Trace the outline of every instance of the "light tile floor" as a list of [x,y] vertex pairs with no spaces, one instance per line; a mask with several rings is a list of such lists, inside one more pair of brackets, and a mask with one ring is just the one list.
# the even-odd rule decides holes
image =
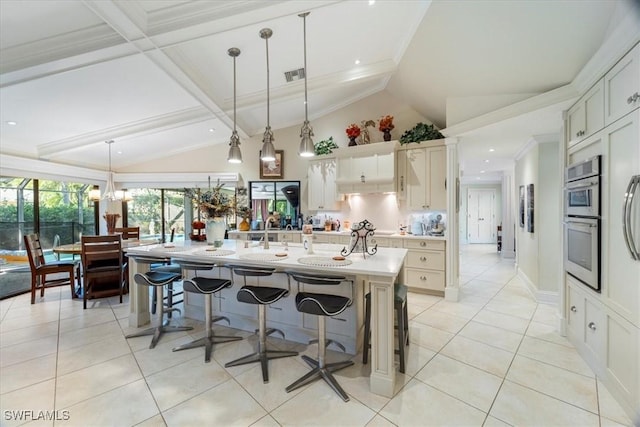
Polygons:
[[[513,262],[502,260],[490,245],[470,245],[461,247],[461,301],[455,304],[434,296],[409,293],[410,337],[406,374],[398,374],[395,396],[390,399],[369,393],[368,366],[361,363],[361,355],[354,356],[355,365],[336,374],[352,400],[346,404],[323,382],[316,382],[287,395],[283,388],[308,370],[299,357],[270,361],[270,382],[263,385],[258,364],[224,368],[224,363],[252,351],[255,338],[249,334],[216,326],[217,333],[242,335],[248,339],[214,347],[213,362],[204,364],[202,348],[173,353],[173,347],[203,335],[203,323],[180,318],[181,322],[195,326],[193,332],[166,334],[155,349],[148,350],[149,337],[124,339],[131,330],[127,325],[128,305],[115,299],[99,300],[83,311],[81,301],[71,300],[66,288],[51,289],[33,306],[26,295],[0,301],[0,425],[112,426],[250,426],[300,425],[353,426],[509,426],[598,426],[633,425],[629,419],[567,340],[554,331],[556,308],[535,303],[515,274]],[[42,411],[58,410],[57,417],[69,420],[27,422],[12,420],[12,410]],[[269,344],[283,349],[291,348],[314,356],[316,348],[273,339]],[[343,359],[349,356],[330,351],[329,360]]]

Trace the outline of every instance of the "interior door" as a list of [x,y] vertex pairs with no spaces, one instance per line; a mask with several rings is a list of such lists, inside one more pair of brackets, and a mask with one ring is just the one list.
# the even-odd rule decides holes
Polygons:
[[468,194],[467,222],[468,236],[469,243],[495,243],[495,190],[485,189],[469,189]]

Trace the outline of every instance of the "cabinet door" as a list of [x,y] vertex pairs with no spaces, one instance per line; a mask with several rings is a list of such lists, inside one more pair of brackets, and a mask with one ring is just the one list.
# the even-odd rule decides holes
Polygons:
[[396,196],[398,200],[405,200],[407,197],[406,191],[407,177],[407,163],[408,151],[398,151],[396,157],[396,169],[397,173],[396,182]]
[[584,308],[584,297],[582,292],[580,292],[576,286],[581,286],[572,284],[573,279],[567,276],[567,302],[566,300],[567,308],[567,328],[568,335],[580,343],[583,339],[584,333],[584,321],[585,317]]
[[335,182],[336,164],[335,159],[316,160],[309,162],[308,175],[308,209],[313,210],[335,210],[337,207],[337,196]]
[[640,401],[640,330],[613,313],[609,312],[607,317],[606,368],[607,373],[618,387],[619,390],[624,390],[623,398],[628,402],[628,406],[638,405]]
[[605,125],[609,125],[629,112],[640,107],[640,44],[638,44],[609,71],[604,77],[605,93]]
[[603,304],[596,300],[591,298],[586,298],[584,306],[585,308],[585,316],[584,343],[588,351],[590,351],[593,358],[598,361],[598,365],[604,361],[606,326],[605,315],[603,311],[604,307]]
[[428,159],[427,192],[426,192],[428,208],[434,210],[446,210],[446,151],[445,147],[427,148]]
[[583,138],[591,135],[604,127],[604,82],[602,78],[582,97],[584,105],[585,119],[585,132]]
[[578,142],[582,139],[582,135],[585,129],[585,125],[586,119],[584,105],[581,98],[568,110],[567,119],[567,148],[570,147]]
[[423,148],[406,150],[406,194],[409,210],[423,210],[428,208],[428,203],[426,195],[427,188],[427,151]]
[[[625,242],[623,231],[623,203],[630,178],[640,174],[640,111],[636,111],[606,128],[604,137],[605,155],[603,159],[603,205],[601,257],[604,261],[603,272],[602,294],[607,298],[610,305],[621,315],[637,326],[640,325],[640,261],[633,260]],[[634,200],[631,206],[632,231],[637,245],[640,238],[640,200]]]

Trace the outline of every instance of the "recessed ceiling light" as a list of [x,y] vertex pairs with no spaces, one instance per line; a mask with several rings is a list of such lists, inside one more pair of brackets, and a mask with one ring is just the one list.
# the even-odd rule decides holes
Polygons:
[[359,65],[360,64],[360,60],[358,59],[356,59],[355,62],[356,65]]
[[13,126],[17,125],[17,122],[13,121],[7,121],[6,124]]
[[487,158],[485,161],[485,163],[489,163],[490,162]]
[[482,174],[486,172],[483,170],[480,171],[481,175]]
[[213,132],[216,130],[213,128],[209,128],[208,130],[209,132]]
[[375,0],[369,0],[369,3],[368,1],[369,6],[373,5],[375,4]]
[[118,154],[120,155],[124,153],[121,151],[117,151],[117,155]]
[[489,152],[493,152],[496,150],[494,148],[490,148],[489,151]]

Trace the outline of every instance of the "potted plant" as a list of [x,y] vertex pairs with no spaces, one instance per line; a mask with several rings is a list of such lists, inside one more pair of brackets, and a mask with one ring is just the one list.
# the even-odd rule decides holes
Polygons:
[[414,143],[424,141],[445,138],[433,124],[428,125],[420,122],[411,129],[404,132],[404,134],[400,137],[399,141],[401,144]]
[[332,136],[327,139],[320,141],[314,144],[314,149],[315,155],[321,155],[330,154],[333,149],[340,148],[333,140]]
[[390,131],[395,128],[393,121],[394,117],[390,115],[387,115],[380,118],[378,127],[381,132],[383,132],[383,137],[384,141],[391,141],[391,136]]
[[360,135],[361,131],[359,127],[359,126],[354,123],[353,123],[349,125],[349,126],[345,131],[350,140],[348,146],[353,146],[357,145],[355,139]]

